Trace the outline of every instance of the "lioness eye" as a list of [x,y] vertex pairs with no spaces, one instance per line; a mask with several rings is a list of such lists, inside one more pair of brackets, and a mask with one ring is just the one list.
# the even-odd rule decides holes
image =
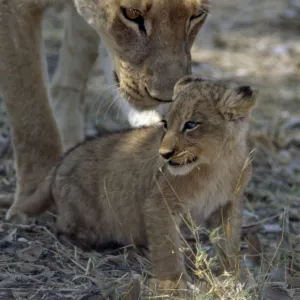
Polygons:
[[139,11],[135,9],[131,8],[124,8],[124,11],[123,11],[126,18],[128,18],[130,20],[135,20],[141,15]]
[[125,7],[121,8],[123,15],[127,20],[134,22],[138,25],[140,30],[144,32],[146,32],[145,23],[144,24],[144,19],[141,12],[139,10],[132,8],[123,8]]
[[162,120],[161,122],[163,123],[163,127],[166,131],[168,128],[168,124],[166,120]]
[[201,10],[198,14],[193,15],[190,19],[190,21],[197,20],[197,19],[201,19],[208,13],[204,10]]
[[198,124],[199,126],[199,123],[190,121],[188,122],[186,122],[184,126],[183,131],[190,130],[194,129]]

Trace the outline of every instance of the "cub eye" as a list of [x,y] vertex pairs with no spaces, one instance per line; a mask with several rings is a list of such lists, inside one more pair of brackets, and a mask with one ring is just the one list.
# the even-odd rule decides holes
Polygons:
[[199,124],[198,122],[188,121],[190,122],[186,122],[184,126],[183,131],[186,131],[191,130],[197,127]]
[[168,128],[168,124],[166,120],[162,120],[161,122],[163,125],[164,130],[167,130]]
[[125,7],[121,8],[123,16],[128,20],[137,24],[138,25],[140,30],[144,32],[146,32],[145,23],[144,24],[144,19],[141,12],[139,10],[132,8],[123,8]]

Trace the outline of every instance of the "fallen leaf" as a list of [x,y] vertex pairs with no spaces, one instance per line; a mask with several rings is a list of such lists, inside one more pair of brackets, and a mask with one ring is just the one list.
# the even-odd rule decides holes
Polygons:
[[20,250],[16,253],[18,257],[22,260],[29,262],[34,262],[38,260],[42,254],[43,250],[42,246],[38,244],[34,244],[29,247],[23,250]]
[[16,240],[17,232],[17,228],[14,229],[0,241],[0,244],[7,242],[12,242]]
[[269,300],[293,300],[293,298],[288,295],[287,296],[287,291],[285,290],[280,286],[267,286],[262,292],[264,299]]

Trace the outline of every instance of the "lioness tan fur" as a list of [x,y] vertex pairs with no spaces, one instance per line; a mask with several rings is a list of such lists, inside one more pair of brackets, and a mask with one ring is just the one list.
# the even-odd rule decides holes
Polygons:
[[[147,125],[158,120],[160,115],[157,111],[170,102],[173,88],[176,81],[191,72],[191,47],[197,33],[205,20],[208,10],[208,0],[98,0],[25,0],[0,0],[0,92],[3,97],[7,109],[11,127],[16,160],[17,180],[16,203],[32,194],[61,154],[63,147],[68,148],[84,138],[83,108],[84,91],[89,73],[98,55],[99,35],[106,45],[113,59],[120,86],[116,98],[121,104],[121,111],[126,115],[131,126]],[[41,51],[41,24],[44,12],[49,6],[62,3],[68,6],[66,32],[60,55],[60,64],[49,93],[51,97],[52,104],[63,141],[62,141],[50,106],[42,68],[43,62]],[[85,21],[76,13],[75,6],[80,14],[84,17]],[[112,78],[112,69],[109,78]]]
[[242,208],[240,198],[251,174],[251,167],[247,163],[248,151],[246,142],[249,114],[255,103],[255,93],[247,86],[233,88],[223,83],[188,76],[179,81],[175,88],[174,101],[163,124],[114,134],[84,142],[68,152],[65,155],[33,195],[9,212],[9,218],[19,214],[31,216],[43,211],[53,200],[58,208],[57,228],[58,232],[86,244],[99,246],[114,242],[127,245],[148,246],[150,250],[153,271],[162,286],[167,282],[173,282],[173,286],[182,287],[186,286],[187,277],[180,248],[180,236],[177,229],[181,221],[180,217],[195,207],[202,212],[204,220],[220,208],[224,208],[223,224],[228,230],[223,250],[231,255],[229,267],[235,268],[235,256],[239,250]]

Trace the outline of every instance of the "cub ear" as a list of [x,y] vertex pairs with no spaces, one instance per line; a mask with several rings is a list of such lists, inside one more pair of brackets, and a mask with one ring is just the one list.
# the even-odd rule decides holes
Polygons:
[[221,112],[226,119],[232,121],[236,121],[247,117],[254,108],[256,104],[257,91],[253,89],[249,86],[240,86],[229,92],[225,94],[224,98],[220,102]]
[[173,102],[178,95],[180,93],[190,84],[194,82],[200,82],[205,80],[203,79],[192,75],[188,75],[180,79],[175,85],[173,95]]

